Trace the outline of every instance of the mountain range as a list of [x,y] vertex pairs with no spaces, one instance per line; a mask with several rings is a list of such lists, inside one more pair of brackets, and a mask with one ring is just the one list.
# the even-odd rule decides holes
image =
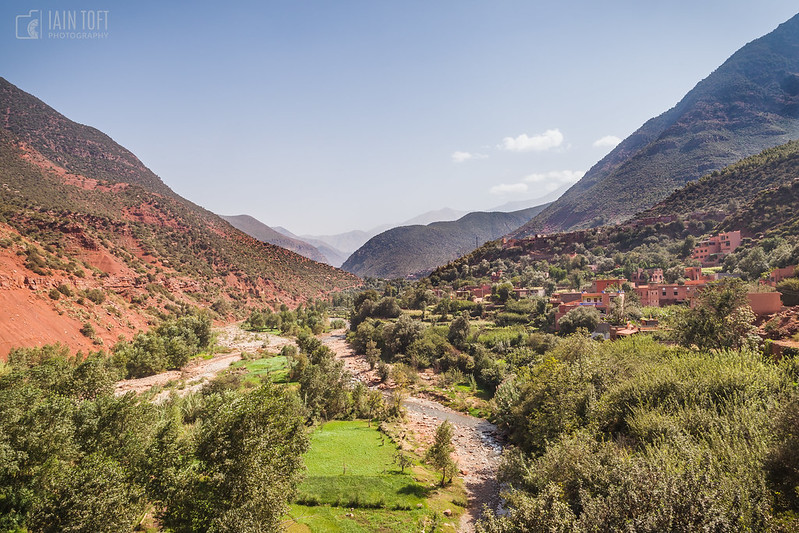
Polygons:
[[[470,213],[469,212],[450,208],[443,208],[437,210],[429,211],[395,225],[385,224],[366,230],[355,230],[338,234],[328,235],[306,235],[298,236],[282,226],[276,226],[269,228],[291,239],[302,241],[311,245],[319,251],[326,259],[327,263],[340,268],[350,255],[374,237],[393,228],[418,225],[426,225],[436,222],[454,221]],[[568,187],[563,186],[543,196],[530,199],[511,201],[487,210],[487,212],[506,212],[518,211],[548,203],[560,196]],[[277,245],[284,246],[307,257],[316,258],[303,252],[303,248],[297,245],[281,244],[280,239],[275,237],[269,237],[270,233],[264,232],[260,236],[247,231],[244,227],[236,226],[255,237]]]
[[473,250],[487,241],[493,240],[514,230],[545,208],[546,204],[509,213],[497,212],[472,212],[455,221],[437,222],[426,225],[402,226],[388,230],[372,238],[348,258],[341,268],[362,277],[399,278],[429,273],[433,269]]
[[212,213],[177,195],[133,154],[96,129],[73,122],[38,99],[0,77],[0,310],[0,357],[12,346],[62,342],[76,349],[90,350],[134,334],[160,313],[189,304],[212,308],[220,315],[242,312],[249,307],[296,303],[359,284],[357,277],[246,235]]
[[[517,265],[528,260],[553,260],[557,256],[585,253],[589,250],[611,250],[611,254],[634,251],[632,258],[640,257],[641,248],[666,243],[679,246],[689,235],[697,238],[722,231],[737,230],[754,241],[776,237],[772,242],[794,242],[799,233],[799,139],[764,151],[709,174],[675,191],[656,205],[617,225],[548,234],[543,238],[522,238],[488,242],[473,252],[436,269],[430,276],[434,284],[455,279],[464,266],[476,267],[485,261],[489,263],[498,259]],[[795,264],[796,256],[788,262]]]
[[745,45],[706,78],[697,84],[675,107],[648,121],[589,170],[584,177],[538,216],[514,232],[515,237],[617,223],[658,202],[682,185],[748,156],[799,137],[799,14],[770,33]]
[[277,230],[270,227],[251,216],[247,215],[240,215],[230,216],[220,215],[220,217],[228,222],[236,228],[260,241],[282,247],[315,261],[331,264],[330,260],[318,249],[307,242],[292,236],[287,235]]

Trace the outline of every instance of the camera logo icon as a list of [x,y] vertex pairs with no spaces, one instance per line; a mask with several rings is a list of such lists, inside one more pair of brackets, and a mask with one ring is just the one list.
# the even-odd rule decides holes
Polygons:
[[27,15],[16,15],[16,38],[25,40],[40,39],[41,31],[41,17],[40,10],[30,10]]

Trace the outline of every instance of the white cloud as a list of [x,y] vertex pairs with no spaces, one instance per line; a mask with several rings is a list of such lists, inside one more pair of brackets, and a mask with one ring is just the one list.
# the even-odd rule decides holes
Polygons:
[[545,183],[549,184],[554,183],[558,186],[567,183],[572,183],[578,181],[586,173],[583,171],[562,170],[560,171],[551,171],[543,173],[534,173],[526,176],[523,181],[530,183]]
[[500,147],[506,150],[518,152],[533,151],[544,151],[558,147],[563,143],[564,137],[562,133],[557,129],[546,130],[543,134],[530,136],[523,134],[516,137],[504,137],[503,143]]
[[451,158],[454,163],[461,163],[473,159],[484,159],[488,157],[487,155],[478,153],[474,153],[459,151],[455,151],[457,152],[452,153]]
[[594,147],[608,147],[613,148],[617,146],[618,144],[622,142],[622,139],[616,136],[612,135],[608,135],[596,140],[593,144]]
[[513,184],[503,184],[497,185],[491,188],[489,192],[494,195],[517,194],[521,194],[527,192],[528,188],[527,184],[523,183],[517,183]]

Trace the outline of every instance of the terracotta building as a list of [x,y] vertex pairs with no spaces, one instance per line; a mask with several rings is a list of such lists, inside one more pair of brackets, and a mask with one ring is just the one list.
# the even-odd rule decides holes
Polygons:
[[722,257],[734,251],[742,242],[741,232],[737,230],[718,234],[708,238],[698,243],[692,252],[691,257],[702,262],[702,266],[708,266],[717,265]]

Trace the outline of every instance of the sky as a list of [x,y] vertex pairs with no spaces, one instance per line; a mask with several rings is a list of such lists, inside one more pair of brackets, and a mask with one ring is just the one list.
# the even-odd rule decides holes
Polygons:
[[[771,0],[573,1],[369,0],[267,0],[247,2],[174,2],[78,0],[44,1],[4,0],[0,5],[0,75],[73,120],[96,127],[133,152],[179,194],[218,214],[249,214],[270,225],[285,227],[298,234],[330,234],[399,222],[435,209],[484,210],[514,200],[535,198],[574,181],[647,120],[667,110],[745,43],[764,35],[799,11],[795,1]],[[38,39],[27,38],[32,9],[39,18]]]

